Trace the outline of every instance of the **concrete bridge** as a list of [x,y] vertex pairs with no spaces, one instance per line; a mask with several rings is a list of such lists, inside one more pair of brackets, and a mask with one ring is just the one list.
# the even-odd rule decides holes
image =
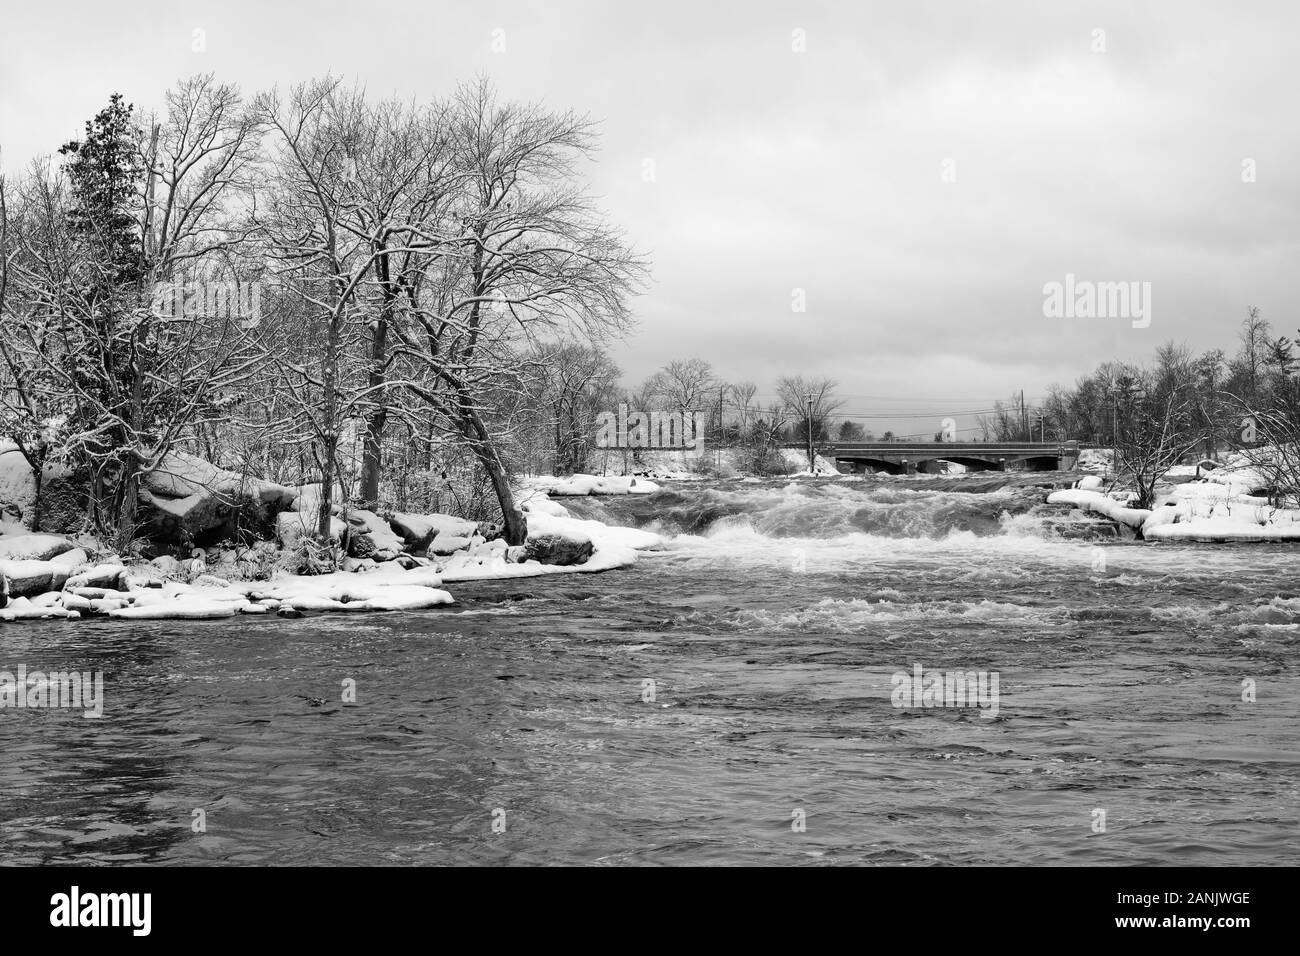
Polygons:
[[957,463],[975,471],[1006,470],[1017,463],[1029,470],[1057,470],[1074,468],[1079,456],[1078,442],[837,442],[820,446],[819,452],[823,457],[834,459],[841,470],[862,471],[868,468],[893,474],[907,474],[919,472],[938,472],[942,461]]

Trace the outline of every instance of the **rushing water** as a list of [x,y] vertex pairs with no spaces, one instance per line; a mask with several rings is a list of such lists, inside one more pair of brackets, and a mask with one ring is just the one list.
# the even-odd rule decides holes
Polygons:
[[[1043,490],[999,479],[682,483],[645,498],[568,501],[576,514],[665,532],[672,545],[622,572],[452,586],[458,605],[421,613],[137,624],[94,622],[0,625],[0,668],[103,670],[107,685],[103,720],[64,711],[0,710],[0,863],[452,864],[477,863],[727,864],[744,863],[1293,864],[1300,861],[1299,555],[1291,546],[1175,546],[1092,539],[1042,508]],[[891,674],[914,666],[998,672],[1001,696],[996,718],[974,708],[895,708]],[[356,680],[357,704],[340,702],[343,680]],[[1255,703],[1241,700],[1245,678],[1255,681]],[[496,809],[504,809],[505,833],[492,830]]]

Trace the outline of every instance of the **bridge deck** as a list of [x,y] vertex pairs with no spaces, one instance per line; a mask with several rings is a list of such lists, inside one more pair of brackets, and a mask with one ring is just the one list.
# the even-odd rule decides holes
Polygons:
[[871,457],[882,455],[891,457],[921,455],[930,458],[940,458],[949,455],[974,456],[1046,456],[1079,453],[1079,444],[1071,442],[841,442],[822,445],[822,454],[828,457]]

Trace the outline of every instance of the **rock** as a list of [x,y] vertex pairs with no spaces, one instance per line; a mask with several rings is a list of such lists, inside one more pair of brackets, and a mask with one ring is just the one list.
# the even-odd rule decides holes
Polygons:
[[62,535],[46,534],[19,534],[0,536],[0,559],[45,561],[74,549],[74,544]]
[[10,600],[62,589],[71,572],[70,567],[50,561],[30,560],[0,560],[0,577],[7,579],[7,593]]
[[91,483],[89,472],[82,470],[72,470],[65,467],[46,464],[41,489],[40,528],[45,531],[64,533],[71,533],[86,527]]
[[141,481],[141,501],[148,506],[151,530],[157,536],[170,541],[192,540],[204,535],[234,536],[237,531],[269,532],[275,514],[294,503],[296,493],[293,489],[219,468],[197,457],[180,452],[171,452]]
[[135,588],[159,589],[165,586],[164,578],[150,574],[142,568],[124,570],[119,580],[119,587],[128,590]]
[[502,534],[502,526],[497,523],[484,521],[476,524],[476,534],[484,540],[490,542],[500,538]]
[[304,616],[302,612],[291,606],[280,606],[276,611],[277,617],[292,619],[302,618]]
[[69,589],[90,588],[119,588],[122,576],[126,572],[126,568],[119,564],[101,564],[75,574],[68,579],[65,586]]
[[441,514],[422,515],[395,513],[388,516],[388,523],[404,540],[406,550],[417,555],[429,552],[445,554],[451,553],[458,548],[446,549],[440,552],[432,549],[431,544],[438,535],[467,538],[478,531],[477,522]]
[[152,560],[150,564],[159,574],[166,578],[181,579],[187,576],[187,570],[177,558],[169,555],[163,555]]
[[346,518],[350,530],[348,548],[349,556],[360,558],[372,558],[379,562],[392,560],[406,548],[404,539],[392,530],[388,522],[372,512],[360,509],[347,509]]
[[390,525],[403,539],[407,553],[426,554],[430,545],[438,533],[438,528],[430,527],[419,526],[424,533],[417,535],[411,525],[390,518]]
[[56,563],[65,564],[73,568],[81,567],[89,562],[89,555],[87,551],[81,548],[73,548],[72,550],[65,552],[50,559]]
[[[85,524],[88,496],[89,480],[85,473],[73,473],[64,466],[47,463],[43,469],[40,500],[40,530],[68,533]],[[36,510],[36,485],[31,467],[15,446],[0,439],[0,525],[15,527],[29,527]]]
[[469,538],[455,535],[439,534],[428,548],[428,552],[440,556],[447,556],[469,548],[471,542]]
[[511,546],[506,549],[506,559],[507,563],[519,563],[525,560],[526,546]]
[[0,608],[6,607],[9,601],[9,584],[6,575],[0,570]]
[[230,588],[230,582],[223,578],[208,574],[200,574],[191,582],[194,586],[200,587]]
[[585,563],[595,550],[591,540],[578,541],[556,535],[543,534],[528,540],[524,546],[524,560],[534,560],[544,564],[565,566]]

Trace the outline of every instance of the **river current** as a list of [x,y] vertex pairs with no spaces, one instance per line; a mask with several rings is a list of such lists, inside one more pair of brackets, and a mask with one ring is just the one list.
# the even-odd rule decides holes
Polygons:
[[[624,571],[448,586],[459,603],[427,612],[128,624],[93,620],[0,625],[0,669],[103,671],[105,715],[97,721],[70,710],[0,710],[0,863],[301,864],[1297,864],[1300,852],[1300,552],[1289,546],[1156,545],[1108,538],[1043,506],[1039,478],[667,482],[654,496],[562,500],[576,515],[663,532],[669,544]],[[998,708],[896,706],[894,674],[930,671],[997,674]],[[346,681],[355,681],[355,704],[342,701]]]

